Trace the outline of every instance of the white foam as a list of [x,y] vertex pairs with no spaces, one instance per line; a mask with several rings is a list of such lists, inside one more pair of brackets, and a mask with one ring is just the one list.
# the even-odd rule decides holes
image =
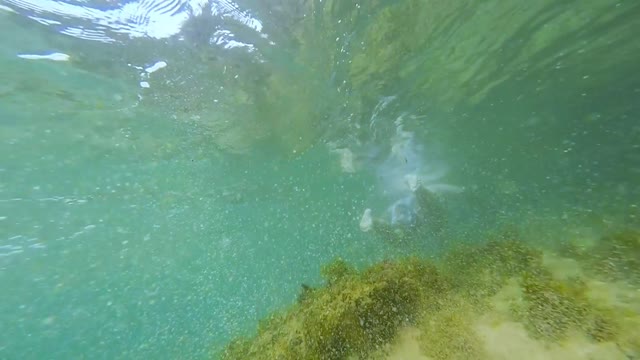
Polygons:
[[366,232],[370,231],[372,229],[373,223],[373,219],[371,213],[371,209],[367,208],[364,212],[360,221],[359,226],[361,230],[361,231]]
[[411,191],[416,191],[420,185],[421,183],[417,174],[407,174],[403,177],[408,187]]
[[157,62],[151,66],[146,68],[145,71],[150,74],[159,70],[166,67],[167,65],[167,63],[163,61],[159,61]]
[[355,158],[353,153],[350,149],[346,148],[339,149],[335,149],[334,152],[338,153],[340,158],[340,165],[343,172],[350,173],[355,173],[356,171]]
[[6,6],[2,5],[0,5],[0,10],[3,10],[9,12],[15,13],[16,12],[12,9]]
[[70,57],[69,55],[62,53],[52,53],[50,54],[41,55],[35,54],[18,54],[17,56],[24,59],[33,60],[40,60],[63,61],[69,61]]

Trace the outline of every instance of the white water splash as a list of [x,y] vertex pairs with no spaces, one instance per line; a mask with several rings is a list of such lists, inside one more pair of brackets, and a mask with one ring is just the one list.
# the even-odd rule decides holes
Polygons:
[[18,54],[17,56],[24,59],[31,60],[40,60],[63,61],[68,61],[70,60],[70,56],[66,54],[55,52],[57,53],[43,54],[45,55],[33,54]]
[[[405,129],[405,114],[396,118],[391,129],[384,127],[390,125],[383,111],[396,99],[393,95],[381,99],[373,111],[369,123],[371,144],[365,144],[364,148],[368,148],[370,153],[354,155],[354,151],[348,148],[337,148],[333,147],[331,151],[338,154],[341,167],[344,172],[351,173],[361,170],[369,170],[374,173],[378,182],[377,186],[378,196],[385,198],[389,203],[381,217],[386,221],[392,224],[410,224],[415,220],[417,207],[415,193],[418,188],[422,187],[435,194],[442,195],[459,193],[463,191],[462,187],[445,182],[448,171],[447,167],[435,159],[430,159],[425,152],[424,147],[418,140],[414,132]],[[360,227],[362,231],[369,231],[373,220],[373,211],[367,207],[360,221]],[[385,133],[388,139],[385,144]]]

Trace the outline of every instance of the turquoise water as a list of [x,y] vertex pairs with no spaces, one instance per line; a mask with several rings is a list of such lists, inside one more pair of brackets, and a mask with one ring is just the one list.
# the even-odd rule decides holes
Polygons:
[[[47,3],[1,0],[0,37],[0,306],[0,358],[205,358],[234,336],[252,329],[267,313],[295,301],[301,283],[317,284],[320,266],[338,255],[360,265],[415,252],[436,257],[453,242],[473,242],[501,224],[546,223],[548,227],[638,225],[640,200],[640,77],[636,71],[640,58],[640,5],[627,1],[563,2],[560,6],[551,1],[483,2],[372,1],[367,4],[347,1],[220,2],[187,16],[184,9],[201,9],[194,3],[145,3],[134,16],[104,22],[101,13],[79,16],[76,9],[118,10],[127,4],[104,1],[56,3],[75,6],[52,11]],[[430,240],[400,247],[376,239],[357,226],[366,207],[379,216],[405,192],[392,188],[417,167],[434,187],[444,185],[461,191],[442,191],[450,222],[448,241]],[[387,161],[396,148],[399,127],[414,137],[400,164]],[[151,29],[168,14],[187,19],[170,34]],[[55,52],[69,55],[68,62],[24,57]],[[41,24],[27,17],[35,16],[59,23]],[[151,68],[163,61],[167,67]]]

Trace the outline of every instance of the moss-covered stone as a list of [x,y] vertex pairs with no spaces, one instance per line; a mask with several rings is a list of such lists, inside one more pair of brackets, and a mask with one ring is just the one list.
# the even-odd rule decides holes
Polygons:
[[559,340],[564,338],[569,328],[578,326],[587,312],[583,286],[577,286],[552,279],[549,274],[525,274],[522,279],[523,292],[525,299],[525,307],[523,319],[528,330],[533,336],[549,340]]
[[597,272],[611,279],[620,280],[627,280],[636,283],[640,282],[640,231],[632,230],[625,230],[604,236],[603,236],[593,249],[590,258],[593,269]]
[[533,274],[525,274],[522,278],[522,283],[524,299],[524,306],[518,315],[530,333],[535,337],[550,341],[559,341],[565,338],[570,330],[581,332],[598,342],[610,341],[617,335],[618,326],[615,320],[616,316],[612,310],[597,305],[588,297],[586,284],[579,279],[558,280],[554,278],[547,272]]
[[300,303],[304,302],[310,299],[316,289],[308,285],[303,283],[301,286],[300,291],[297,298],[297,302]]
[[434,360],[480,360],[486,358],[481,341],[473,329],[471,321],[473,317],[473,308],[460,299],[450,298],[444,306],[436,312],[431,313],[427,313],[420,323],[421,336],[420,337],[420,345],[425,354]]
[[[504,319],[522,323],[532,337],[549,342],[561,342],[572,334],[581,334],[595,342],[614,342],[629,352],[636,351],[640,341],[629,335],[639,322],[635,305],[619,306],[594,292],[593,284],[578,278],[556,278],[543,261],[542,252],[531,248],[519,239],[517,232],[507,230],[481,246],[460,248],[450,253],[437,267],[422,259],[414,258],[382,262],[360,271],[338,258],[320,269],[325,285],[313,288],[304,284],[297,303],[285,312],[274,314],[260,321],[256,335],[250,338],[239,338],[229,344],[222,355],[222,359],[284,359],[364,359],[373,355],[385,357],[384,352],[402,326],[410,325],[420,331],[419,340],[422,351],[432,359],[482,359],[486,356],[484,347],[474,330],[474,317],[494,309],[493,297],[507,285],[518,288],[516,299],[505,308]],[[634,244],[635,234],[609,238],[608,247],[630,249]],[[618,252],[621,260],[632,262]]]
[[446,255],[442,265],[443,271],[456,291],[462,293],[469,299],[479,302],[495,294],[505,283],[510,278],[520,276],[525,273],[537,273],[542,267],[542,253],[529,247],[519,239],[517,233],[513,231],[507,231],[497,236],[482,246],[463,246],[451,251]]
[[362,359],[371,351],[391,341],[400,325],[414,321],[425,303],[436,298],[445,287],[435,267],[421,260],[412,258],[400,261],[386,261],[357,273],[340,259],[322,269],[329,286],[315,290],[303,301],[295,305],[287,312],[274,317],[268,322],[262,323],[256,336],[252,339],[235,341],[227,347],[222,355],[224,359],[345,359],[352,355]]
[[328,285],[332,285],[337,283],[342,280],[346,280],[348,277],[352,276],[357,275],[356,269],[341,258],[338,258],[325,265],[321,269],[321,275]]

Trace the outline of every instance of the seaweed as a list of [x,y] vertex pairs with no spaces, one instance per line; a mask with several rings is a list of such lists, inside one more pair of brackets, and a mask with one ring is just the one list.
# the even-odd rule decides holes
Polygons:
[[510,278],[521,276],[526,273],[536,273],[542,270],[542,252],[529,247],[519,239],[517,232],[510,230],[502,233],[488,242],[480,246],[461,246],[449,252],[445,257],[442,265],[443,271],[456,291],[462,293],[467,298],[480,305],[483,300],[497,293]]
[[412,239],[415,239],[415,232],[412,225],[392,225],[386,222],[374,218],[373,222],[372,229],[375,235],[379,238],[389,242],[390,243],[398,245],[403,245],[410,244]]
[[619,281],[625,281],[637,284],[640,283],[640,231],[629,229],[619,231],[607,234],[601,237],[593,243],[586,244],[575,241],[571,241],[563,244],[559,250],[561,255],[574,259],[583,265],[584,269],[592,275],[608,280]]
[[416,320],[425,302],[434,301],[446,287],[434,265],[415,258],[398,261],[385,261],[358,273],[339,258],[323,268],[322,272],[328,285],[308,292],[304,300],[296,304],[287,312],[273,316],[269,321],[261,323],[254,338],[234,341],[222,352],[221,359],[345,359],[351,356],[362,358],[393,339],[399,327]]
[[313,294],[316,289],[306,284],[302,283],[300,291],[298,295],[297,300],[298,303],[302,303],[307,300],[311,298]]
[[[506,231],[482,245],[463,247],[449,253],[438,267],[426,260],[414,257],[397,260],[386,260],[359,271],[339,257],[321,268],[324,285],[313,287],[303,284],[297,302],[285,311],[273,314],[261,321],[254,336],[238,338],[229,344],[221,355],[221,359],[283,359],[335,360],[368,358],[374,355],[382,356],[401,328],[411,326],[420,331],[419,339],[421,350],[433,360],[486,358],[485,350],[472,325],[476,314],[484,313],[493,303],[489,300],[509,283],[519,284],[522,291],[519,300],[511,304],[511,319],[522,323],[532,337],[549,342],[561,342],[571,334],[580,333],[595,342],[614,342],[629,353],[640,350],[640,341],[631,334],[639,320],[635,308],[595,301],[587,282],[579,278],[558,279],[542,262],[542,252],[526,245],[515,231]],[[617,235],[608,238],[607,247],[629,249],[635,245],[636,235]],[[624,255],[618,251],[621,262]]]
[[580,279],[557,280],[548,271],[535,274],[525,274],[522,278],[522,283],[524,299],[524,307],[518,315],[525,324],[527,329],[534,337],[552,341],[559,341],[565,338],[570,330],[580,331],[598,342],[613,340],[618,334],[618,324],[614,321],[616,317],[612,310],[596,306],[587,295],[588,286]]
[[636,283],[640,283],[640,231],[628,229],[604,236],[599,241],[592,250],[591,261],[594,270],[598,273],[610,279],[617,280],[627,280]]
[[471,326],[470,315],[474,314],[472,307],[459,299],[449,298],[446,306],[433,313],[427,314],[421,322],[420,328],[421,332],[420,341],[421,348],[426,355],[435,360],[465,359],[476,360],[486,358],[481,341]]
[[583,286],[577,286],[554,280],[550,274],[535,275],[526,273],[522,278],[522,285],[525,302],[525,309],[521,315],[527,329],[534,337],[550,340],[558,340],[564,338],[569,328],[578,324],[586,314],[584,288]]
[[357,274],[355,268],[350,265],[345,261],[341,258],[336,258],[331,262],[325,265],[321,269],[321,275],[328,285],[332,285],[337,283],[340,281]]

